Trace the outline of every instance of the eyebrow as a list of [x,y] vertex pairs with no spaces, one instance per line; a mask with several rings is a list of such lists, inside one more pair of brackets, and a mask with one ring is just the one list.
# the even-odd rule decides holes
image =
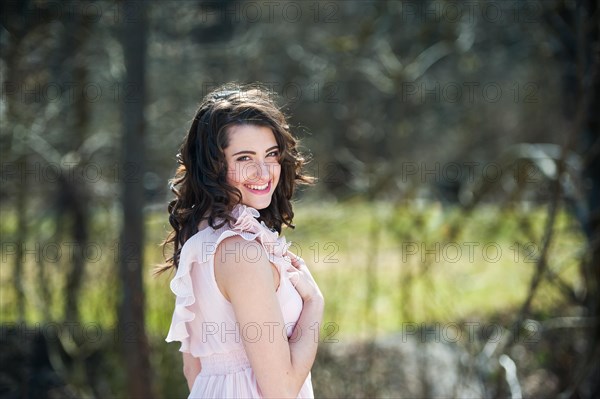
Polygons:
[[[245,151],[240,151],[233,154],[233,156],[235,156],[241,154],[249,154],[256,155],[256,152],[247,150],[243,150]],[[269,148],[264,152],[267,153],[273,150],[274,149],[278,149],[278,146],[276,145]]]

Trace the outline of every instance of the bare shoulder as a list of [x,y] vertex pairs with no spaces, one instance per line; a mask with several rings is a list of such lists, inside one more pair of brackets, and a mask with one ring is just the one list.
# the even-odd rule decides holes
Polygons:
[[221,241],[215,251],[215,266],[226,269],[231,268],[238,269],[242,266],[258,267],[268,262],[268,258],[262,246],[259,242],[253,240],[249,241],[237,235],[228,237]]
[[243,290],[246,288],[256,288],[261,286],[268,287],[273,287],[274,276],[271,270],[271,264],[261,244],[256,241],[249,241],[237,235],[225,239],[219,244],[215,252],[214,264],[216,281],[219,288],[225,297],[230,301],[230,294],[232,290]]

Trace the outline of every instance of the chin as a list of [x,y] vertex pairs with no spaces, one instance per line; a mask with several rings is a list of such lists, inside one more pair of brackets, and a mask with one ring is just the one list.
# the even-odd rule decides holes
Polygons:
[[258,210],[262,210],[268,208],[270,204],[270,202],[266,203],[262,202],[258,203],[248,205]]
[[242,203],[250,207],[254,208],[258,210],[266,209],[271,203],[271,198],[267,199],[269,200],[262,199],[264,200],[258,200],[242,201]]

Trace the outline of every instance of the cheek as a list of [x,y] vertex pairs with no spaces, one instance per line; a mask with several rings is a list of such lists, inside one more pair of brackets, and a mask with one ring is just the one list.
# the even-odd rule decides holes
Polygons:
[[278,183],[281,173],[281,166],[280,164],[276,164],[274,167],[273,171],[274,181],[275,179]]
[[227,182],[232,185],[234,185],[239,182],[238,175],[239,175],[238,170],[237,170],[235,165],[229,164],[228,163],[227,178]]

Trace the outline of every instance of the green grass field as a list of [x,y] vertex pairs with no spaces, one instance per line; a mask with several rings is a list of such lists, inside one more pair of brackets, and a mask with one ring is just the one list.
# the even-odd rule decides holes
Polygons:
[[[300,203],[295,206],[297,229],[283,232],[292,243],[292,251],[303,256],[327,299],[321,338],[328,344],[314,366],[322,371],[333,366],[327,362],[327,353],[344,347],[333,344],[359,342],[363,339],[403,331],[409,322],[411,328],[438,323],[500,323],[506,328],[525,298],[535,268],[546,216],[544,208],[527,209],[481,206],[467,216],[455,207],[443,207],[439,204],[371,204],[357,201],[344,203]],[[111,392],[123,392],[125,385],[124,375],[114,333],[119,286],[116,260],[118,213],[97,212],[93,222],[85,274],[78,303],[83,329],[102,330],[102,341],[89,341],[105,370],[102,379]],[[178,343],[166,344],[164,340],[170,324],[175,299],[169,288],[170,275],[153,276],[152,271],[163,259],[160,243],[169,230],[164,212],[149,211],[146,227],[145,270],[146,329],[149,338],[151,362],[156,377],[154,384],[161,397],[186,397],[187,387],[182,374]],[[24,252],[23,284],[25,300],[25,321],[30,331],[47,322],[60,324],[64,319],[65,285],[69,244],[56,239],[52,220],[31,221],[27,231],[33,232]],[[554,276],[578,290],[581,284],[577,268],[585,248],[585,239],[568,214],[561,210],[557,219],[548,262]],[[13,275],[16,249],[11,245],[15,223],[14,215],[5,212],[0,227],[3,239],[2,264],[0,271],[0,318],[4,326],[17,321],[16,295]],[[534,298],[531,311],[538,319],[563,315],[565,301],[556,286],[545,279]],[[89,384],[80,367],[73,367],[66,377],[81,397],[89,397]],[[345,368],[331,392],[342,392],[346,374]],[[317,372],[321,391],[333,383]],[[65,347],[73,346],[72,340],[63,339]]]
[[[283,232],[292,243],[292,250],[306,259],[326,298],[325,337],[335,338],[365,336],[396,331],[405,323],[444,322],[485,319],[491,315],[513,310],[524,300],[540,249],[541,236],[546,216],[544,209],[499,209],[493,206],[481,207],[469,215],[463,215],[459,209],[433,204],[416,205],[380,203],[350,202],[343,203],[296,204],[296,229]],[[99,218],[94,223],[94,246],[90,247],[88,264],[79,302],[82,321],[107,326],[114,326],[118,284],[115,261],[116,242],[109,239],[116,223],[109,217]],[[57,257],[52,246],[39,238],[37,247],[46,260],[42,266],[38,261],[39,255],[27,252],[25,274],[26,322],[39,322],[62,319],[65,266]],[[160,244],[169,228],[164,213],[153,212],[147,217],[146,275],[147,330],[151,336],[166,336],[175,300],[169,288],[170,275],[152,276],[152,268],[163,260]],[[549,251],[550,267],[561,279],[577,288],[580,283],[577,267],[584,250],[584,239],[566,212],[561,212],[557,220],[554,238]],[[3,250],[2,272],[1,317],[3,321],[16,320],[15,295],[12,279],[14,254]],[[533,302],[533,310],[539,314],[549,313],[561,298],[558,290],[547,281],[541,287]],[[14,224],[11,217],[2,222],[3,237],[10,237]],[[40,238],[51,226],[42,224],[36,232]],[[65,260],[68,247],[59,243]],[[33,241],[27,248],[36,248]],[[93,250],[102,251],[96,257]],[[50,296],[44,297],[44,288]]]

